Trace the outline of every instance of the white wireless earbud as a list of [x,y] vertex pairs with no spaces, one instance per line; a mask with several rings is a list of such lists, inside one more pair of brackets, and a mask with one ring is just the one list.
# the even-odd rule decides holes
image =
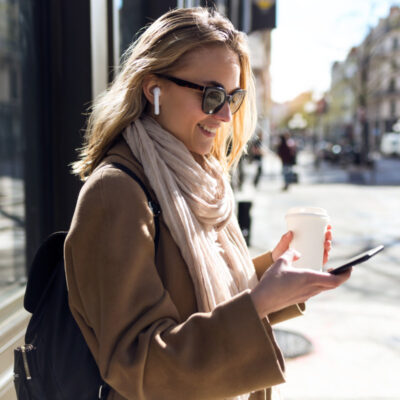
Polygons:
[[155,115],[159,115],[160,114],[159,99],[160,93],[160,89],[159,87],[155,87],[153,90],[154,100],[154,113]]

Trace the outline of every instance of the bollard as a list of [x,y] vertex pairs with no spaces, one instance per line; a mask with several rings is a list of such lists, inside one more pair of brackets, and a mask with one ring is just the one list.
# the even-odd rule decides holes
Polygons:
[[251,217],[250,212],[252,206],[252,202],[250,201],[239,201],[238,204],[238,222],[243,235],[247,245],[250,246],[251,221]]

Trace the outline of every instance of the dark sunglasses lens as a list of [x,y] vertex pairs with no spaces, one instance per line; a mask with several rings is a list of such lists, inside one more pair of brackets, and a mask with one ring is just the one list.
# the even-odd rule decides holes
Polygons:
[[207,114],[212,114],[216,112],[221,108],[225,101],[225,93],[222,89],[214,88],[207,88],[204,94],[203,101],[203,111]]
[[[226,100],[226,96],[225,91],[221,88],[207,88],[204,94],[203,101],[203,111],[207,114],[213,114],[218,112],[223,106]],[[246,90],[238,90],[232,94],[229,102],[229,106],[232,114],[234,114],[240,107],[244,99],[246,94]]]
[[230,106],[231,113],[234,114],[240,107],[245,97],[246,93],[244,90],[241,90],[234,93],[233,93],[230,104],[229,106]]

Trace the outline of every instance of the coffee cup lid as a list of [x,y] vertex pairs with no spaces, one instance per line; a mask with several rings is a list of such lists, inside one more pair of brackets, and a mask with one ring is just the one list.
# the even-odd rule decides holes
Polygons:
[[302,207],[295,207],[291,208],[287,211],[286,216],[297,215],[314,215],[324,217],[328,217],[328,214],[326,210],[322,208],[318,207],[300,206]]

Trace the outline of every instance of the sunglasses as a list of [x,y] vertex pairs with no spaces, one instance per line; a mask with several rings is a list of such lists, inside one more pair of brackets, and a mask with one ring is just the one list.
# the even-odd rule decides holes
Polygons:
[[224,105],[227,101],[230,108],[231,114],[233,114],[238,111],[246,95],[246,91],[242,89],[235,89],[229,96],[222,87],[216,86],[203,86],[165,74],[155,74],[174,83],[179,86],[198,90],[203,92],[202,101],[202,111],[207,114],[216,114]]

